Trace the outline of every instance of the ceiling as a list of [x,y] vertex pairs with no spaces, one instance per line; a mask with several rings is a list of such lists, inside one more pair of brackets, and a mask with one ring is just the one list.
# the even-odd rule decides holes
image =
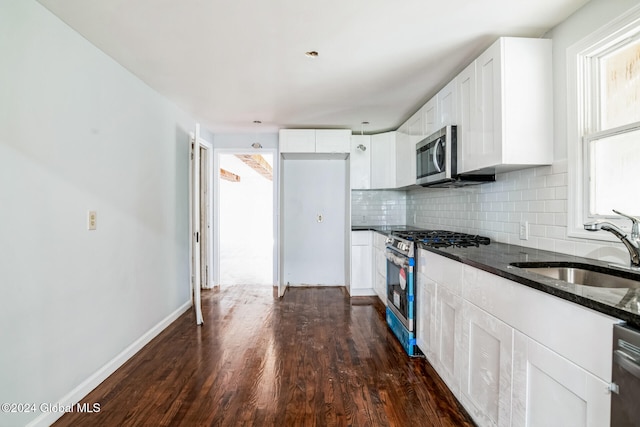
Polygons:
[[[280,128],[349,128],[357,132],[372,133],[396,128],[500,35],[539,37],[585,4],[588,0],[317,0],[38,0],[46,7],[99,48],[188,113],[213,133],[273,132]],[[318,58],[305,57],[306,51],[318,51]]]

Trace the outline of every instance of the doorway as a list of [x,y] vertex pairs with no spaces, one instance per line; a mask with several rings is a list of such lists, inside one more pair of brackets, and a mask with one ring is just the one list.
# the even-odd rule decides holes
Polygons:
[[250,152],[242,151],[216,150],[216,175],[218,200],[217,207],[217,257],[217,283],[221,285],[254,285],[275,286],[274,260],[275,247],[274,240],[274,192],[275,170],[274,165],[275,153],[268,150],[254,150]]

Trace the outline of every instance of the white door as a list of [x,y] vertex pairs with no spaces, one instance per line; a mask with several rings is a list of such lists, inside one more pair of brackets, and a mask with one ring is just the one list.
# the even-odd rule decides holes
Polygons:
[[191,139],[190,170],[190,213],[191,265],[191,272],[190,276],[191,280],[192,299],[196,314],[196,324],[200,326],[203,322],[201,304],[201,246],[200,242],[201,226],[200,182],[201,178],[200,169],[200,139],[199,135],[200,131],[199,125],[197,123],[195,132]]
[[346,222],[348,183],[346,160],[305,159],[283,160],[282,173],[283,187],[282,234],[283,256],[282,285],[313,285],[344,286],[346,282],[345,246],[348,241]]

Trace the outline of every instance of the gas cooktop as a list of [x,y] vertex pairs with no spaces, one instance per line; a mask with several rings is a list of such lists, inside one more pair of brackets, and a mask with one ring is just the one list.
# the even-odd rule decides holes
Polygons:
[[436,248],[449,247],[479,247],[479,245],[489,245],[491,240],[487,237],[443,230],[413,230],[411,231],[397,231],[392,233],[392,235],[408,241],[420,242],[427,246]]

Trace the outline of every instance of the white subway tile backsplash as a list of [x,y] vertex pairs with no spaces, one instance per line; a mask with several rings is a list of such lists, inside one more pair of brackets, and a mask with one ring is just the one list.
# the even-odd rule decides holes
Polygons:
[[546,184],[548,187],[554,187],[567,186],[567,175],[566,173],[562,173],[560,174],[556,174],[550,175],[547,177]]
[[[413,225],[430,229],[443,229],[487,236],[495,241],[593,258],[621,261],[628,257],[623,245],[615,243],[596,243],[567,237],[567,161],[563,160],[552,165],[498,174],[496,182],[477,186],[449,189],[438,189],[420,188],[407,191],[393,190],[352,190],[352,225]],[[529,240],[519,240],[519,226],[521,221],[529,221]]]
[[546,212],[566,212],[567,210],[567,201],[565,200],[546,200],[544,203]]
[[353,225],[405,225],[407,220],[407,192],[396,190],[352,190],[351,195],[351,217]]
[[[568,165],[566,159],[551,165],[498,174],[496,182],[477,186],[454,189],[433,189],[423,188],[407,191],[406,196],[407,223],[413,225],[414,213],[416,217],[415,225],[426,228],[445,228],[451,230],[484,235],[496,241],[517,245],[554,251],[593,258],[614,258],[625,259],[625,248],[620,244],[592,243],[578,239],[567,238],[567,199]],[[519,227],[520,221],[529,221],[530,235],[528,240],[519,240]]]

